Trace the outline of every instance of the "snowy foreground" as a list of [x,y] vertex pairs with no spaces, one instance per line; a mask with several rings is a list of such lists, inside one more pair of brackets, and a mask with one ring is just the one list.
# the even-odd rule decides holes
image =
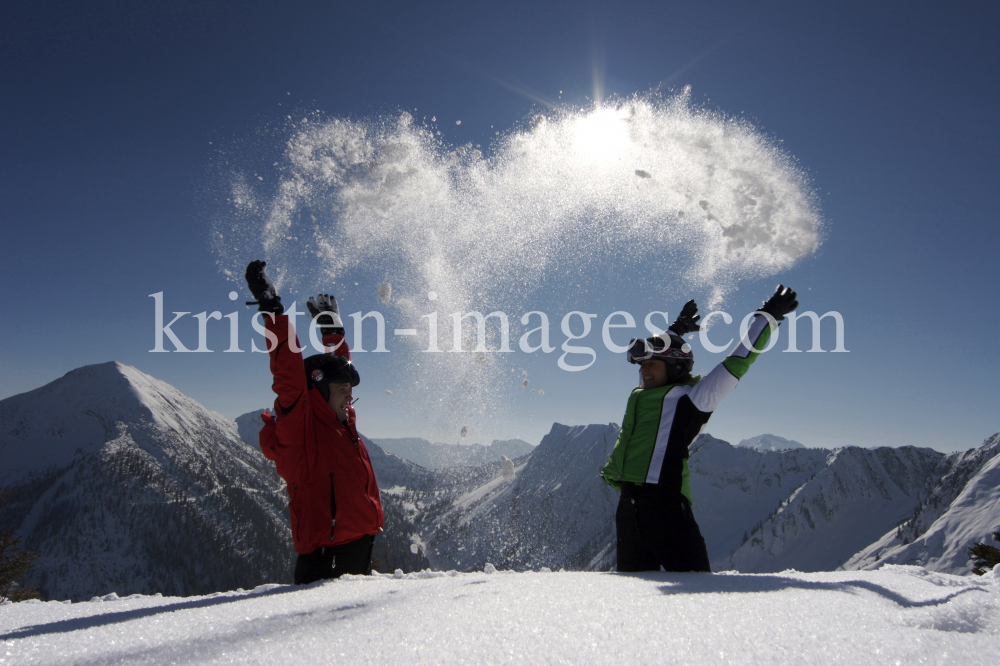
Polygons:
[[1000,567],[981,578],[932,573],[918,567],[890,565],[875,572],[744,574],[639,574],[540,572],[443,573],[433,572],[346,578],[305,587],[266,585],[254,590],[184,598],[109,595],[86,603],[28,602],[0,606],[0,664],[386,663],[391,664],[585,663],[800,664],[997,664],[1000,647]]

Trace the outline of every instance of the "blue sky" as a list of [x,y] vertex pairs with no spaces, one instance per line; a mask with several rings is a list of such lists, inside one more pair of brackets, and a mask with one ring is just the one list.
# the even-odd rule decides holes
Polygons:
[[[119,359],[165,381],[229,417],[271,403],[266,358],[255,354],[226,354],[226,326],[210,328],[210,354],[153,354],[153,293],[164,291],[167,311],[240,311],[244,349],[249,345],[249,312],[228,299],[234,287],[245,301],[245,287],[221,274],[211,238],[235,172],[249,173],[281,159],[289,114],[315,113],[327,120],[434,116],[445,146],[480,144],[488,155],[499,131],[506,135],[552,104],[593,109],[594,99],[690,88],[693,106],[741,118],[795,159],[817,197],[824,238],[817,251],[771,276],[742,278],[721,307],[741,318],[780,282],[798,289],[803,309],[843,314],[848,354],[783,354],[784,343],[760,359],[706,429],[732,442],[768,431],[815,446],[914,444],[947,451],[970,448],[1000,429],[994,334],[1000,324],[995,193],[998,181],[999,11],[993,3],[561,3],[497,5],[382,3],[102,3],[36,2],[9,9],[0,29],[0,217],[3,227],[0,260],[10,312],[0,320],[0,399],[36,388],[81,365]],[[521,303],[506,304],[513,318],[534,308],[552,312],[554,344],[562,344],[557,321],[570,309],[599,314],[588,344],[601,352],[593,367],[576,374],[558,370],[555,354],[512,354],[484,382],[510,376],[487,405],[464,404],[443,385],[410,388],[419,354],[403,349],[360,357],[359,426],[371,436],[419,436],[459,442],[458,427],[468,424],[473,442],[518,436],[536,444],[552,423],[619,422],[637,373],[620,358],[600,349],[600,322],[613,310],[627,310],[640,320],[650,310],[676,311],[691,296],[706,304],[711,285],[685,291],[650,283],[663,267],[626,253],[597,260],[580,289],[551,276]],[[374,292],[388,268],[357,266],[330,286],[347,313],[378,308]],[[695,344],[696,369],[705,371],[722,359]],[[428,407],[445,396],[454,403],[452,419]],[[192,347],[198,330],[189,318],[177,332]],[[520,388],[523,371],[544,396]]]

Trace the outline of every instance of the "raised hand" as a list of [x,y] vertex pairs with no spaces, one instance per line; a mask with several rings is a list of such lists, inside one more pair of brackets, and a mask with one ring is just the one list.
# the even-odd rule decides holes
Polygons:
[[670,327],[669,330],[680,336],[693,332],[699,331],[701,326],[697,323],[700,317],[697,313],[698,307],[693,299],[687,302],[683,307],[681,313]]
[[339,312],[339,306],[334,296],[326,294],[320,294],[316,297],[310,297],[306,304],[312,318],[316,319],[322,335],[335,334],[344,335],[344,328]]
[[779,284],[773,295],[766,301],[763,304],[759,311],[767,313],[773,316],[775,320],[780,321],[784,319],[787,314],[793,311],[798,307],[797,294],[789,288]]
[[268,279],[265,272],[266,262],[256,260],[249,263],[246,270],[245,276],[249,290],[256,300],[260,312],[279,314],[283,313],[284,308],[272,282]]

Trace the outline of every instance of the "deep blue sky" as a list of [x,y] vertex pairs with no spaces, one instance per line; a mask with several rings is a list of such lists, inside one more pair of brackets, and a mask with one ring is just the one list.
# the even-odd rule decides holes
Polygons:
[[[845,315],[849,354],[772,354],[762,358],[706,430],[733,441],[769,431],[814,446],[913,444],[947,450],[970,448],[999,429],[996,332],[999,324],[997,207],[1000,8],[994,3],[824,3],[776,2],[470,4],[206,2],[39,2],[6,5],[0,25],[0,263],[8,309],[0,321],[0,398],[36,388],[81,365],[118,359],[166,381],[213,409],[234,416],[271,402],[266,362],[260,354],[153,354],[152,292],[165,291],[168,310],[232,312],[231,284],[219,272],[209,244],[210,219],[226,189],[219,162],[233,156],[267,162],[280,152],[280,125],[288,111],[320,110],[327,117],[364,118],[408,109],[438,116],[449,143],[489,143],[494,133],[522,122],[539,98],[588,105],[594,94],[595,72],[605,95],[692,86],[694,102],[751,121],[798,160],[818,194],[827,237],[817,253],[777,278],[745,285],[725,304],[734,315],[754,308],[779,280],[800,290],[803,307]],[[619,421],[636,373],[626,364],[610,357],[573,378],[554,370],[555,358],[523,359],[548,390],[544,401],[521,397],[478,434],[481,440],[518,435],[536,444],[552,422]],[[374,374],[389,364],[373,361],[358,394],[360,429],[374,436],[423,436],[418,404],[389,402]],[[603,294],[599,313],[622,307],[611,294]],[[644,306],[675,311],[689,295],[671,301]],[[718,359],[702,352],[697,368],[707,371]],[[370,303],[351,307],[352,293],[339,292],[349,313]],[[641,318],[643,304],[627,299],[627,308]]]

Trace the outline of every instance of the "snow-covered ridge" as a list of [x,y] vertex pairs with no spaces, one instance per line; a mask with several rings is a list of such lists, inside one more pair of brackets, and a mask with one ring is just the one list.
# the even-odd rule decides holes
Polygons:
[[112,362],[78,369],[39,389],[0,401],[0,480],[13,491],[0,510],[2,525],[23,536],[27,546],[41,553],[29,582],[38,582],[45,597],[80,599],[113,591],[124,593],[149,592],[188,594],[255,585],[285,578],[293,558],[279,481],[260,451],[243,443],[232,420],[210,411],[172,387],[129,366]]
[[[30,548],[43,552],[34,577],[47,597],[83,599],[112,592],[186,594],[287,581],[293,561],[284,484],[258,450],[259,411],[233,421],[208,410],[170,386],[120,363],[83,367],[37,390],[0,401],[0,478],[14,490],[8,502],[0,507],[0,527],[22,534]],[[761,452],[703,435],[691,447],[690,469],[694,508],[715,570],[736,569],[747,572],[877,567],[886,562],[919,563],[931,569],[966,575],[964,548],[1000,529],[1000,436],[968,452],[946,455],[927,449],[793,449]],[[380,486],[385,488],[386,532],[375,541],[381,570],[426,568],[480,570],[487,564],[506,569],[610,569],[615,564],[614,515],[618,495],[597,476],[618,435],[618,425],[554,426],[534,451],[509,463],[496,462],[431,471],[390,453],[365,437]]]
[[517,461],[513,479],[504,479],[502,474],[456,498],[453,504],[424,529],[422,536],[428,547],[428,559],[437,568],[480,569],[487,561],[503,569],[521,569],[542,567],[580,569],[609,569],[613,564],[613,516],[617,494],[596,475],[612,450],[619,429],[613,425],[566,426],[556,423],[528,458]]
[[968,570],[967,546],[980,542],[993,543],[989,535],[1000,530],[1000,433],[986,440],[979,448],[946,456],[941,465],[947,470],[928,497],[910,518],[852,557],[844,565],[844,569],[874,569],[886,563],[915,564],[937,571],[965,574]]
[[875,540],[911,513],[929,493],[936,480],[934,473],[944,455],[936,451],[911,447],[870,449],[847,447],[830,453],[823,468],[770,516],[726,561],[717,563],[719,567],[758,572],[780,571],[791,567],[807,571],[834,570],[861,548]]
[[757,436],[742,440],[736,446],[741,447],[750,448],[759,451],[777,451],[801,448],[806,448],[803,444],[793,440],[789,440],[772,434],[763,434]]
[[[159,431],[174,434],[163,443],[186,440],[197,443],[196,435],[206,428],[229,435],[234,432],[233,421],[205,408],[173,387],[118,361],[78,368],[40,388],[0,401],[0,455],[4,462],[0,470],[0,485],[10,485],[48,469],[64,467],[79,453],[94,454],[109,440],[118,437],[118,423],[148,424]],[[147,451],[154,456],[161,453],[159,445]]]
[[[928,552],[954,552],[954,558],[923,557],[928,567],[958,574],[969,574],[964,555],[965,539],[983,540],[1000,527],[1000,515],[989,492],[994,467],[986,465],[986,460],[997,460],[999,446],[985,445],[974,451],[949,455],[913,447],[869,449],[847,447],[833,451],[801,448],[761,452],[702,435],[691,446],[690,465],[694,512],[704,535],[714,570],[734,569],[749,572],[834,570],[920,508],[944,501],[941,486],[964,488],[975,463],[984,469],[982,479],[969,487],[960,521],[964,528],[949,528],[961,537],[954,542],[937,541]],[[435,566],[474,570],[491,561],[516,570],[536,567],[608,569],[615,563],[614,514],[618,497],[597,475],[617,437],[617,425],[572,427],[556,424],[525,463],[518,465],[513,483],[496,477],[458,497],[448,509],[423,522],[420,534],[431,549],[427,555]],[[948,505],[960,491],[946,497]]]

